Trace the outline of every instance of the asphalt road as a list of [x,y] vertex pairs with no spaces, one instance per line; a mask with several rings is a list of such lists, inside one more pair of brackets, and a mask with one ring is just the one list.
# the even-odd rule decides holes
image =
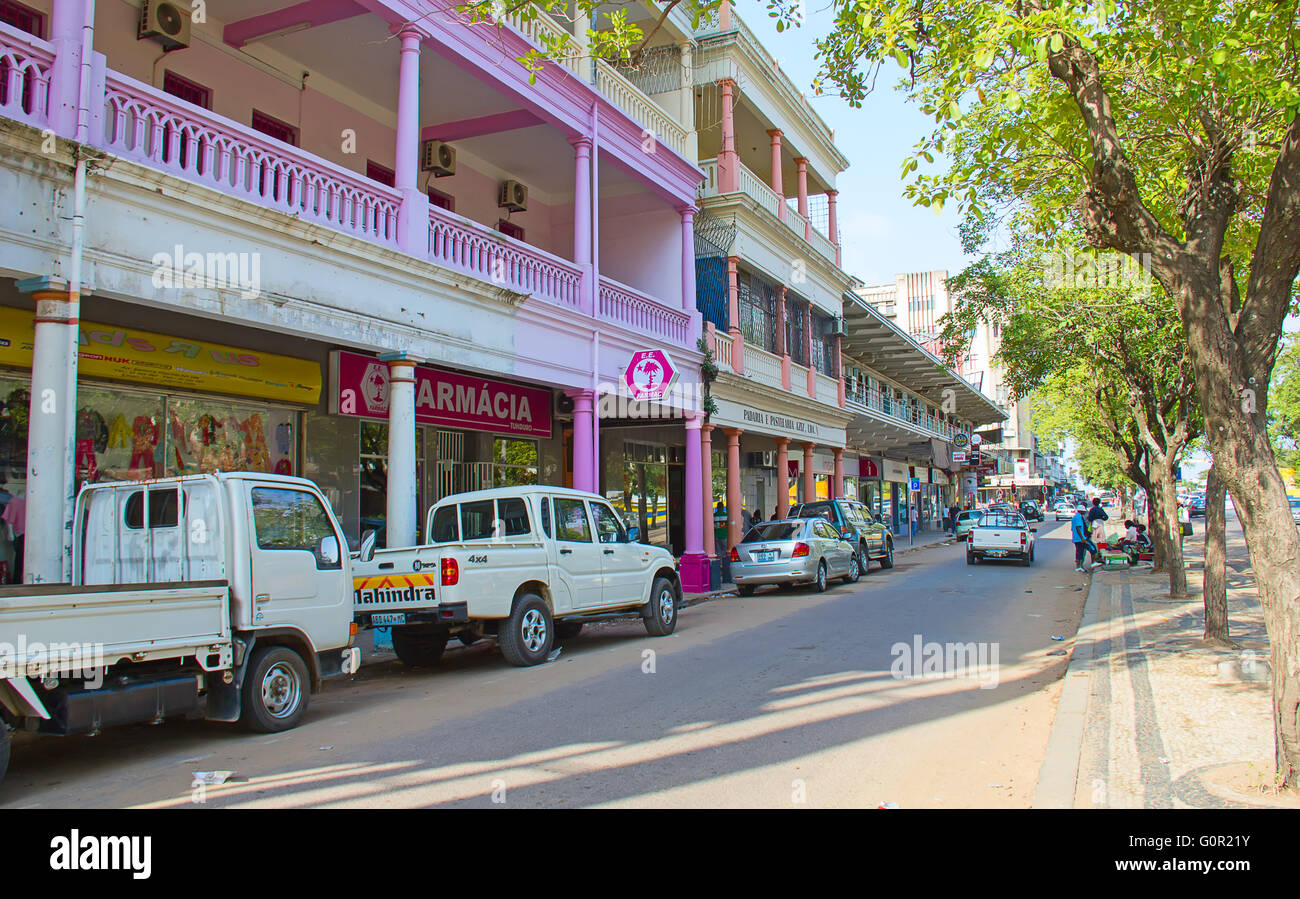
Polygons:
[[[837,585],[821,596],[804,589],[711,601],[685,609],[673,637],[651,639],[637,621],[588,626],[554,661],[532,669],[512,668],[488,642],[448,653],[440,670],[410,670],[394,662],[366,667],[353,682],[333,683],[314,698],[304,725],[283,735],[252,735],[234,727],[199,721],[121,728],[93,737],[16,739],[9,776],[0,786],[0,808],[161,806],[390,807],[449,805],[521,807],[610,806],[707,807],[870,806],[892,801],[903,807],[1024,807],[1032,798],[1067,656],[1081,611],[1089,576],[1075,573],[1067,522],[1040,524],[1035,566],[991,562],[967,567],[961,545],[936,546],[901,555],[893,571],[874,569],[856,585]],[[923,660],[929,644],[961,644],[975,654],[945,656],[927,671]],[[197,771],[234,771],[227,784],[194,791],[191,780]],[[919,644],[922,659],[906,658]]]

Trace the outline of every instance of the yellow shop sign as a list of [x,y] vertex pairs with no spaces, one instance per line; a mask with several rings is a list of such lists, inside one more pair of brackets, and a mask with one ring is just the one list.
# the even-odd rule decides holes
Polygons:
[[[79,376],[117,380],[302,404],[317,404],[322,385],[320,366],[316,362],[143,331],[81,321],[79,332]],[[0,306],[0,365],[31,369],[33,356],[34,312]]]

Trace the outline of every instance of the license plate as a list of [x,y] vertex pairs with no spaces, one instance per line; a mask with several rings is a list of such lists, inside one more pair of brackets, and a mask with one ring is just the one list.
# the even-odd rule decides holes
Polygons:
[[770,551],[768,552],[760,552],[754,553],[755,560],[758,562],[771,562],[776,560],[777,556],[777,551]]
[[404,625],[406,621],[404,613],[376,613],[371,616],[371,622],[372,626]]
[[1003,550],[990,550],[985,552],[985,555],[994,557],[999,556],[1003,556],[1006,552]]

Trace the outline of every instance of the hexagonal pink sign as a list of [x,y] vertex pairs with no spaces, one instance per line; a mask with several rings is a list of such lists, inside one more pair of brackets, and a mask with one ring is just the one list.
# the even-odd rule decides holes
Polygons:
[[670,357],[662,350],[649,350],[635,353],[625,372],[625,382],[634,400],[660,400],[665,397],[670,386],[678,374]]

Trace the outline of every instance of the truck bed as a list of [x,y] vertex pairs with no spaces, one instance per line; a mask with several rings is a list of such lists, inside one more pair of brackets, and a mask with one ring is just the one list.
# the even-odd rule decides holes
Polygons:
[[231,666],[232,658],[228,585],[226,581],[198,581],[190,582],[87,586],[60,584],[0,588],[0,676],[36,676],[45,671],[78,671],[115,664],[124,660],[138,662],[194,656],[205,670],[217,670]]

